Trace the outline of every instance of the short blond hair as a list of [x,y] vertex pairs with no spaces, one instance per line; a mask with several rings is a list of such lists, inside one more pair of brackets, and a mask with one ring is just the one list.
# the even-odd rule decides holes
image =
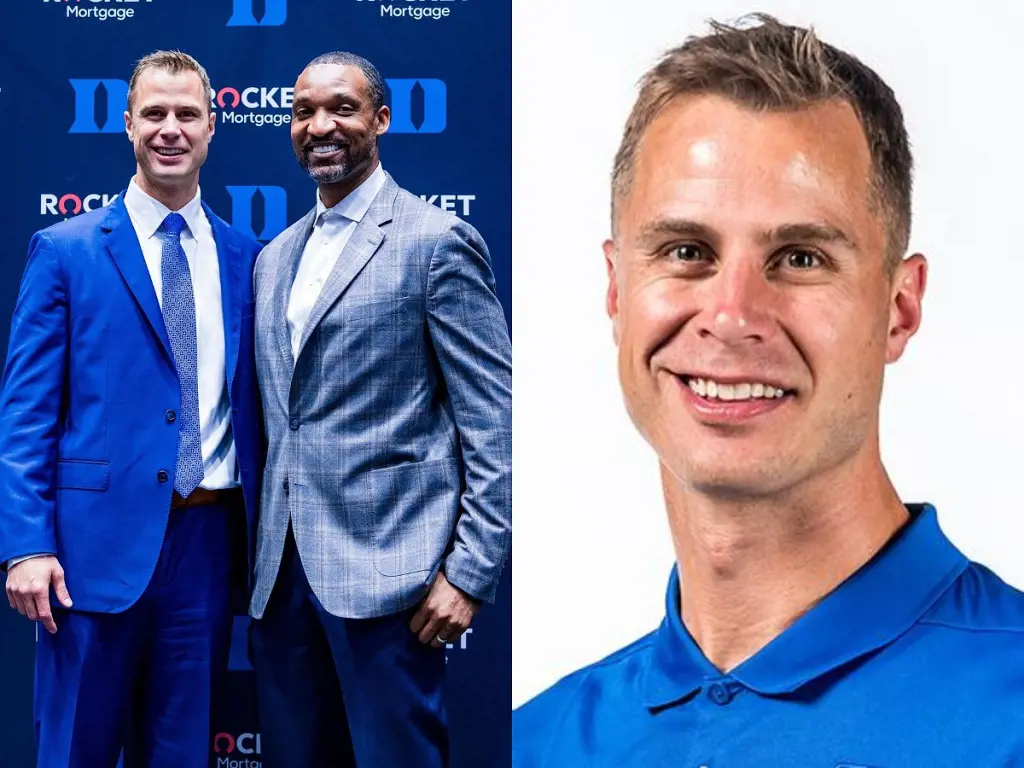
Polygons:
[[209,96],[212,89],[210,80],[206,70],[197,60],[188,54],[175,50],[160,50],[147,55],[138,61],[129,81],[128,100],[128,111],[131,112],[137,86],[137,82],[143,71],[150,68],[156,68],[165,70],[172,74],[190,71],[195,72],[199,77],[203,87],[204,97],[203,102],[206,109],[210,111]]
[[766,112],[797,110],[820,102],[839,101],[850,103],[859,118],[871,154],[871,199],[885,222],[887,233],[887,267],[899,261],[908,244],[910,230],[913,165],[911,149],[900,106],[891,88],[871,69],[851,55],[819,40],[813,29],[786,25],[766,14],[750,14],[734,25],[712,21],[710,34],[692,37],[668,52],[641,80],[640,93],[630,113],[614,163],[612,178],[612,229],[616,230],[616,208],[631,190],[637,154],[647,128],[667,105],[679,96],[711,94],[723,96],[750,109]]

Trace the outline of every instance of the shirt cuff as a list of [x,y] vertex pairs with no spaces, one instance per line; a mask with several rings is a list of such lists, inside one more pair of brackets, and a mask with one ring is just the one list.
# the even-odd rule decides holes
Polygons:
[[33,558],[45,556],[52,556],[53,553],[36,553],[12,558],[6,562],[5,569],[7,570],[21,562]]

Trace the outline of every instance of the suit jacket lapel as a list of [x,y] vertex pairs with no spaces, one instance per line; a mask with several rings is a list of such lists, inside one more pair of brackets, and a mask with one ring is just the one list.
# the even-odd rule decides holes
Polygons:
[[302,334],[299,349],[300,355],[311,334],[329,310],[338,300],[354,279],[376,252],[385,238],[383,226],[391,221],[393,205],[397,194],[397,186],[389,176],[369,209],[357,225],[343,251],[340,255],[311,310]]
[[103,243],[161,345],[168,360],[173,367],[173,356],[153,282],[146,265],[137,234],[124,206],[122,193],[112,205],[100,228],[105,232]]
[[203,208],[210,223],[217,251],[221,286],[222,310],[225,333],[225,366],[227,383],[230,392],[237,364],[241,308],[240,294],[242,276],[241,271],[241,253],[227,229],[204,202]]
[[294,362],[287,316],[289,297],[301,256],[315,220],[316,212],[314,207],[296,226],[292,237],[281,244],[277,255],[278,261],[271,299],[274,307],[276,320],[274,324],[280,352],[286,364],[290,379],[294,366]]

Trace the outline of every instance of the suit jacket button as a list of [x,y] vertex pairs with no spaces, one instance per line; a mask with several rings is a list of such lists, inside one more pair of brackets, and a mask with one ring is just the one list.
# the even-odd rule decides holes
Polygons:
[[174,410],[169,409],[165,411],[165,418],[168,423],[173,423],[176,419],[176,414]]
[[289,421],[289,425],[290,429],[294,431],[299,429],[300,423],[298,417],[291,417]]
[[159,470],[157,474],[157,478],[160,483],[168,482],[169,477],[167,470]]

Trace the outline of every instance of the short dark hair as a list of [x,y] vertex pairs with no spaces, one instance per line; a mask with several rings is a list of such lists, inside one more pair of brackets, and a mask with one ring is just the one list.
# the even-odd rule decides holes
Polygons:
[[[851,55],[821,41],[812,29],[786,25],[768,14],[750,14],[735,25],[712,21],[710,34],[690,37],[680,46],[667,52],[642,78],[640,92],[630,114],[615,159],[612,180],[612,226],[615,231],[617,203],[629,192],[638,148],[646,130],[665,106],[678,96],[709,94],[722,96],[751,109],[763,111],[793,110],[832,100],[850,103],[861,123],[870,152],[872,171],[871,186],[872,200],[885,219],[887,234],[887,265],[892,267],[902,259],[910,237],[913,160],[902,112],[891,88],[871,69]],[[741,24],[751,18],[761,23],[748,28]]]
[[370,97],[375,111],[380,109],[385,104],[385,82],[380,73],[374,65],[363,57],[353,53],[342,51],[335,51],[319,55],[308,64],[306,69],[316,66],[332,64],[358,67],[367,79]]

